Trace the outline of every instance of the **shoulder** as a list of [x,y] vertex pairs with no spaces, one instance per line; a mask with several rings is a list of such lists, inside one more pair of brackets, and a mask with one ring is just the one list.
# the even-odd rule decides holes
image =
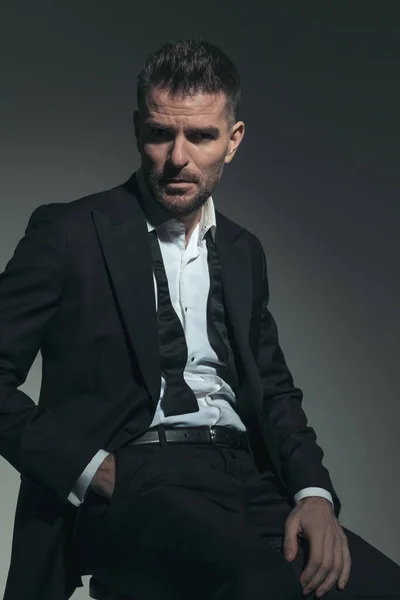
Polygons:
[[140,205],[135,195],[127,188],[126,183],[111,188],[107,190],[100,191],[68,202],[60,203],[55,202],[41,205],[33,212],[30,218],[30,222],[42,222],[46,220],[62,226],[68,230],[72,228],[75,232],[79,231],[86,232],[88,227],[92,227],[93,223],[93,213],[95,209],[103,213],[112,221],[118,223],[130,218],[140,211]]
[[222,227],[229,232],[229,235],[232,240],[236,239],[240,237],[245,241],[245,246],[248,250],[250,258],[250,265],[253,282],[262,282],[263,285],[267,280],[267,269],[265,253],[263,246],[259,238],[252,232],[241,225],[230,219],[218,211],[216,211],[217,225]]
[[28,226],[34,225],[39,223],[48,222],[52,222],[60,224],[65,224],[69,221],[74,220],[79,220],[86,215],[89,215],[94,207],[104,204],[109,198],[111,190],[107,190],[88,195],[68,202],[54,202],[40,205],[34,210],[30,216]]
[[222,227],[229,232],[232,238],[243,237],[250,250],[252,257],[264,256],[264,250],[261,241],[254,233],[247,229],[242,225],[229,218],[219,211],[216,210],[217,225]]

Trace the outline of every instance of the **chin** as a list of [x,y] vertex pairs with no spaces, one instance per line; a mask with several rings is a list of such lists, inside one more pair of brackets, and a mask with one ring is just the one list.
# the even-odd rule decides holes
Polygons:
[[197,199],[196,195],[187,197],[174,195],[163,194],[161,200],[161,204],[168,210],[174,213],[183,215],[192,213],[199,208]]
[[176,198],[170,197],[165,199],[163,203],[165,207],[172,212],[179,214],[183,214],[193,212],[194,208],[193,209],[194,203],[189,201],[183,202],[185,201],[176,201]]
[[196,201],[196,199],[198,195],[193,193],[189,194],[179,194],[181,195],[164,193],[162,195],[163,198],[170,202],[174,202],[178,204],[182,204],[182,205]]

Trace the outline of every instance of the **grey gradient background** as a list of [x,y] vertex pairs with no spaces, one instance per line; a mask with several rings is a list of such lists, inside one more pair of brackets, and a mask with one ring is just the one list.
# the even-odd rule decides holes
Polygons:
[[[297,385],[304,389],[304,407],[324,449],[326,463],[343,504],[341,521],[400,564],[399,485],[399,319],[400,198],[399,171],[400,41],[396,2],[374,3],[369,10],[365,2],[290,3],[278,9],[251,3],[167,3],[138,5],[134,2],[58,2],[2,2],[0,25],[1,52],[0,137],[0,270],[4,268],[25,228],[30,213],[41,203],[68,201],[122,183],[139,164],[131,118],[134,101],[135,78],[147,54],[169,39],[203,37],[222,47],[237,64],[244,82],[242,115],[248,129],[235,161],[228,166],[215,196],[216,207],[260,236],[267,254],[271,292],[271,308],[277,320],[283,347]],[[0,458],[0,592],[4,587],[10,554],[12,525],[20,476]],[[40,362],[38,357],[23,388],[36,400],[40,384]],[[73,598],[87,598],[87,590],[79,590]]]

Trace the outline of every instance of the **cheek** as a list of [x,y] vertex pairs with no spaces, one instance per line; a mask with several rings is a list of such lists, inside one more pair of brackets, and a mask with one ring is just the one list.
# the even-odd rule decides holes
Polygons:
[[155,146],[150,144],[143,144],[143,153],[145,158],[148,163],[154,165],[158,167],[162,166],[165,162],[167,157],[167,153],[165,149],[160,145]]
[[208,179],[211,179],[219,175],[222,166],[224,165],[225,155],[218,154],[217,156],[213,155],[209,161],[203,163],[202,168],[203,175]]
[[227,151],[227,148],[223,145],[218,144],[214,146],[210,144],[210,146],[203,149],[202,162],[207,172],[211,174],[219,171],[221,166],[224,162]]

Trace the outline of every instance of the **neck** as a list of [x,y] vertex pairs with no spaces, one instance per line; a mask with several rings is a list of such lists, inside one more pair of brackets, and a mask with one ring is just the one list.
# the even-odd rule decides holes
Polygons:
[[[192,213],[187,215],[173,214],[171,212],[171,217],[184,223],[185,227],[185,246],[187,246],[189,240],[194,230],[199,222],[201,218],[202,212],[202,207],[196,211]],[[146,180],[143,171],[143,167],[140,167],[137,173],[137,181],[143,195],[151,198],[151,194]]]
[[174,215],[174,218],[184,223],[185,227],[185,245],[186,247],[192,234],[197,225],[200,221],[202,212],[201,208],[195,212],[188,215]]

